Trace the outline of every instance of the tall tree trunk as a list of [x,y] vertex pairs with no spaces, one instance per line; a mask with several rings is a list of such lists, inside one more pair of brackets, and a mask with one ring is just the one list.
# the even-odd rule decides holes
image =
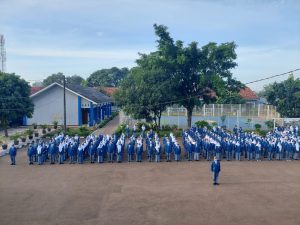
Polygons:
[[5,137],[8,137],[8,132],[7,127],[6,125],[4,129],[5,135]]
[[158,117],[158,127],[160,130],[161,124],[161,116],[162,112],[159,112]]
[[187,108],[187,122],[188,128],[191,128],[192,120],[192,116],[193,108]]

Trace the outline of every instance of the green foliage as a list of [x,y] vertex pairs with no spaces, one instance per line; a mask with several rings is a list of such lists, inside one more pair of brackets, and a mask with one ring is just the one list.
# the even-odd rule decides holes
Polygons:
[[74,76],[70,76],[66,77],[66,82],[67,84],[78,85],[82,85],[84,82],[84,80],[81,76],[77,75],[72,75]]
[[255,124],[254,126],[256,130],[260,130],[262,126],[260,125],[262,124]]
[[195,122],[195,126],[196,124],[197,128],[200,128],[201,126],[201,128],[205,127],[209,128],[207,127],[210,127],[209,123],[207,122],[208,121],[203,120]]
[[25,135],[32,136],[33,134],[33,130],[31,129],[27,129],[24,133]]
[[[272,130],[274,126],[274,121],[273,120],[269,120],[265,122],[265,124],[268,128],[268,129]],[[276,122],[275,121],[275,126],[277,127],[280,125]]]
[[144,54],[140,55],[140,57],[137,61],[138,66],[132,69],[129,74],[121,83],[119,91],[114,96],[116,100],[118,105],[121,106],[126,113],[132,115],[136,119],[145,119],[149,122],[153,121],[160,126],[160,119],[162,113],[166,108],[173,96],[170,89],[169,75],[164,72],[163,68],[159,68],[159,58],[157,53],[152,53],[148,55]]
[[199,48],[197,42],[193,42],[184,47],[182,40],[174,41],[171,37],[166,26],[154,24],[155,33],[158,38],[158,42],[157,51],[147,54],[141,54],[137,62],[138,66],[132,69],[129,76],[122,82],[120,90],[115,97],[119,105],[123,108],[126,113],[131,115],[137,119],[142,119],[158,121],[158,126],[160,122],[161,112],[165,110],[167,106],[176,103],[185,107],[188,113],[188,126],[191,127],[192,112],[195,106],[216,101],[218,97],[220,99],[227,97],[226,90],[236,95],[243,86],[240,82],[233,79],[230,70],[236,67],[235,59],[236,55],[235,50],[236,46],[234,42],[221,44],[211,43]]
[[10,136],[10,140],[16,141],[20,138],[22,138],[20,137],[24,134],[20,133],[16,133]]
[[55,129],[57,129],[58,123],[58,121],[53,121],[54,130]]
[[84,79],[80,76],[79,75],[67,76],[66,79],[64,74],[60,72],[53,74],[49,76],[45,79],[43,81],[43,86],[47,86],[52,84],[52,83],[56,82],[62,85],[65,77],[66,80],[66,84],[78,85],[82,85],[80,84],[84,83]]
[[65,77],[63,73],[59,72],[55,74],[53,74],[49,76],[45,79],[43,81],[43,85],[46,86],[50,85],[55,82],[62,84],[63,84],[64,79]]
[[47,128],[47,125],[45,124],[43,124],[39,126],[43,129],[43,130]]
[[120,138],[120,136],[123,132],[124,133],[125,133],[126,125],[127,124],[122,123],[124,124],[119,125],[115,132]]
[[171,131],[175,137],[181,137],[182,135],[182,129],[180,129],[172,131],[168,130],[163,130],[163,129],[159,131],[158,132],[159,137],[169,136],[170,134]]
[[169,131],[173,130],[172,129],[170,125],[162,125],[162,130]]
[[295,118],[300,117],[300,80],[299,78],[295,79],[293,75],[290,75],[288,79],[279,83],[275,82],[274,83],[264,87],[264,91],[260,93],[261,96],[266,97],[267,101],[271,104],[277,107],[277,111],[281,114],[282,117],[288,117]]
[[127,76],[129,72],[128,68],[124,68],[120,69],[116,67],[113,67],[109,69],[103,69],[96,71],[93,73],[87,78],[86,85],[92,87],[115,87],[119,86],[119,83]]
[[25,80],[14,74],[9,74],[0,72],[0,126],[5,130],[5,134],[7,137],[7,129],[9,122],[14,121],[21,120],[24,115],[30,118],[32,115],[34,108],[34,106],[30,97],[31,89],[29,85]]
[[77,135],[76,134],[81,137],[85,137],[91,134],[92,130],[85,126],[82,126],[78,128],[72,128],[68,127],[66,133],[66,135],[73,136]]
[[149,123],[141,122],[137,122],[136,126],[138,130],[138,131],[142,131],[142,127],[144,124],[145,128],[146,131],[150,129],[150,127]]

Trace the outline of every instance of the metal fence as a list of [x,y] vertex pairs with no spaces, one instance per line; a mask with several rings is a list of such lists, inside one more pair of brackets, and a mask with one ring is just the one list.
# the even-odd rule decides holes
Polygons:
[[[193,116],[208,117],[215,117],[228,116],[232,117],[234,116],[238,117],[259,118],[270,119],[275,118],[279,118],[280,114],[276,112],[276,107],[271,105],[258,104],[252,103],[247,104],[213,104],[205,105],[201,108],[197,107],[193,110]],[[187,110],[183,107],[168,107],[166,111],[163,114],[163,116],[187,116]]]
[[[205,120],[210,122],[214,122],[220,126],[225,126],[229,129],[232,129],[236,125],[245,129],[254,129],[256,123],[262,125],[262,129],[266,129],[267,127],[265,123],[268,120],[273,120],[274,122],[274,117],[277,123],[281,126],[284,124],[283,120],[277,112],[275,106],[270,105],[256,104],[252,103],[250,104],[215,104],[205,105],[201,108],[196,106],[193,111],[192,120],[192,124],[200,120]],[[181,128],[187,128],[187,110],[183,107],[168,107],[166,111],[162,115],[161,121],[161,125],[176,125]],[[121,123],[125,123],[132,127],[137,121],[126,115],[122,112],[120,115],[120,119]]]

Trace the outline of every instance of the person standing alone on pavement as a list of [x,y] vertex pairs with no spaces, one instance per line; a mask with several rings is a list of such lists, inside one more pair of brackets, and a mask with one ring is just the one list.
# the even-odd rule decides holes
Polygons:
[[221,171],[220,161],[218,160],[216,156],[215,155],[214,159],[211,164],[211,169],[213,181],[213,185],[219,185],[218,180],[220,171]]

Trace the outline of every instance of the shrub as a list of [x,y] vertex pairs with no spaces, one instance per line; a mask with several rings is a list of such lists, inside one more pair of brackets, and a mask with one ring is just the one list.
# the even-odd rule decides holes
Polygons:
[[144,122],[137,122],[136,127],[137,125],[137,130],[140,131],[142,130],[142,126],[144,125],[147,131],[148,130],[150,129],[150,125],[148,123]]
[[[273,120],[269,120],[265,122],[265,124],[268,128],[268,129],[272,130],[274,126],[274,121]],[[280,125],[276,122],[275,121],[275,126],[277,127]]]
[[200,128],[201,126],[201,128],[206,127],[209,129],[211,129],[211,127],[207,121],[203,120],[202,121],[198,121],[194,124],[198,127],[196,128]]
[[256,130],[260,130],[262,126],[260,125],[262,124],[255,124],[254,126]]
[[170,125],[162,125],[162,130],[165,131],[171,131],[172,130]]
[[20,133],[15,133],[15,134],[10,136],[10,140],[16,141],[23,135]]
[[55,129],[57,129],[58,123],[58,121],[53,121],[54,130]]
[[172,129],[173,131],[178,129],[178,126],[176,125],[172,125]]
[[212,122],[211,126],[212,125],[213,126],[217,126],[219,124],[216,122]]

